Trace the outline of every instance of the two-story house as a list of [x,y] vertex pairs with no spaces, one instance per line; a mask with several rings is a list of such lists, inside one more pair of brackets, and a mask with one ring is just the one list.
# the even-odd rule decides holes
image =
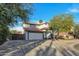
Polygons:
[[48,31],[48,23],[27,23],[23,24],[23,26],[25,33],[24,31],[25,37],[25,39],[28,40],[43,40],[45,37],[45,33],[47,29]]

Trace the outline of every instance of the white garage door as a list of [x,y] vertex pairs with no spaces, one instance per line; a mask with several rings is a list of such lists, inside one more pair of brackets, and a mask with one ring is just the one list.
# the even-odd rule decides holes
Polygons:
[[29,40],[42,40],[43,38],[43,33],[29,33]]

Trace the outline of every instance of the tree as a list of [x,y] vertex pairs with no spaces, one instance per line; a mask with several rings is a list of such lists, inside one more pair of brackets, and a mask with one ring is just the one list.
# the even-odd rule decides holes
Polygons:
[[74,38],[79,38],[79,24],[75,24],[74,29],[74,33],[73,31]]
[[59,32],[57,33],[62,32],[70,32],[74,24],[73,18],[72,15],[66,14],[61,15],[55,16],[51,21],[50,19],[49,26],[53,33],[54,32]]
[[53,29],[51,30],[56,30],[60,31],[62,24],[62,18],[59,16],[55,16],[49,23],[49,27]]
[[4,3],[6,4],[0,4],[0,41],[5,41],[8,36],[9,36],[10,32],[9,31],[9,27],[14,25],[14,24],[18,23],[17,20],[20,20],[16,18],[21,18],[21,21],[24,22],[28,20],[29,19],[29,15],[31,15],[31,9],[32,11],[31,4],[22,4],[16,3],[18,4],[14,3],[10,4],[8,3]]
[[43,23],[43,20],[39,20],[39,23]]
[[76,24],[74,27],[74,31],[79,31],[79,24]]
[[[53,35],[54,38],[56,36],[59,35],[59,31],[61,30],[62,22],[62,18],[60,16],[56,16],[49,22],[49,26],[52,31],[54,34]],[[55,33],[57,35],[54,36]]]
[[55,16],[51,21],[50,19],[49,26],[53,28],[51,29],[57,29],[61,32],[66,32],[70,31],[74,24],[73,18],[72,15],[65,14],[63,15]]
[[61,31],[68,32],[70,32],[72,28],[74,25],[73,16],[68,14],[65,14],[63,18],[63,22],[61,23],[63,23]]

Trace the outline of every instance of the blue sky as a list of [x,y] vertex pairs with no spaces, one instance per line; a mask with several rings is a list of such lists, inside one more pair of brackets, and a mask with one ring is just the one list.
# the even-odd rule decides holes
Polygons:
[[30,19],[31,22],[35,22],[39,20],[42,20],[47,22],[48,21],[54,17],[56,15],[64,14],[65,13],[69,13],[73,15],[74,16],[74,20],[77,24],[79,21],[79,4],[75,3],[70,4],[72,3],[34,3],[33,6],[34,10],[33,8],[33,14]]
[[[32,10],[33,14],[34,15],[31,15],[29,20],[31,21],[29,22],[36,22],[40,20],[42,20],[46,22],[50,21],[54,16],[66,13],[72,14],[74,17],[74,21],[77,23],[79,23],[79,4],[77,3],[33,3],[33,12]],[[20,25],[20,24],[19,23],[19,25]]]

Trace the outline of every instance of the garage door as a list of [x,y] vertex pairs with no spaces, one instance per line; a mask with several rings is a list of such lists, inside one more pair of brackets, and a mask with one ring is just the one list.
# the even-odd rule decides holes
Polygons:
[[43,38],[43,33],[29,33],[29,40],[42,40]]

